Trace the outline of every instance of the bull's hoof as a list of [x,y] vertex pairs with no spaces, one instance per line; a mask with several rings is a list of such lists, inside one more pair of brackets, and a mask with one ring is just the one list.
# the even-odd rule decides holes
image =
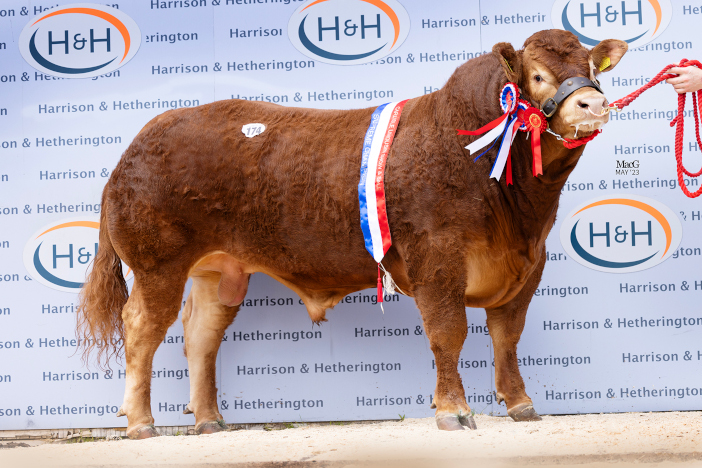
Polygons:
[[451,413],[444,413],[435,415],[437,426],[440,430],[452,431],[463,430],[465,426],[471,429],[478,429],[471,415],[458,415]]
[[463,427],[460,423],[457,415],[453,414],[442,414],[435,416],[437,427],[441,430],[450,431],[463,430]]
[[531,404],[527,403],[523,403],[512,408],[507,411],[509,415],[515,422],[530,421],[539,421],[543,419],[536,412]]
[[124,411],[122,407],[120,407],[116,415],[117,417],[121,417],[126,416],[126,412]]
[[477,426],[472,416],[470,415],[459,415],[458,418],[459,422],[461,425],[473,430],[477,430]]
[[190,408],[188,403],[183,411],[183,414],[193,414],[193,412]]
[[127,435],[130,439],[134,440],[138,440],[156,437],[160,436],[153,424],[144,424],[135,428],[127,430]]
[[206,434],[211,434],[228,430],[224,420],[222,418],[221,420],[211,421],[207,421],[199,424],[195,427],[195,431],[197,435]]

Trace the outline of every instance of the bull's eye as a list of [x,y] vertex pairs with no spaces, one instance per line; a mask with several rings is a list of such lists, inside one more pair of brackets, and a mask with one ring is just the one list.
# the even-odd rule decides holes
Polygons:
[[543,80],[541,76],[536,74],[534,78],[536,82],[541,82]]

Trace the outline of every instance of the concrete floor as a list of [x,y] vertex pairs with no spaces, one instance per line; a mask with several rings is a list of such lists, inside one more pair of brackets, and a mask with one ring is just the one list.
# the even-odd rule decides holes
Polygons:
[[479,415],[475,417],[478,427],[477,431],[443,432],[436,428],[433,418],[369,423],[346,423],[312,424],[288,429],[266,430],[241,430],[205,436],[171,436],[142,441],[121,440],[20,447],[0,450],[0,467],[122,467],[197,468],[322,467],[337,468],[366,467],[447,468],[471,466],[562,466],[595,467],[653,466],[660,467],[702,467],[702,412],[672,412],[668,413],[637,413],[561,416],[545,416],[542,422],[515,423],[509,418]]

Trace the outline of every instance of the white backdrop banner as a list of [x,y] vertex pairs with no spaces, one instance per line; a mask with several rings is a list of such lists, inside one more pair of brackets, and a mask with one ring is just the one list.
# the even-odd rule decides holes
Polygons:
[[[167,110],[234,98],[313,108],[362,109],[427,94],[440,88],[459,64],[490,51],[495,42],[509,41],[518,49],[533,32],[554,27],[572,30],[589,47],[608,37],[629,40],[633,47],[614,71],[601,75],[602,86],[610,101],[630,93],[651,79],[664,65],[702,56],[699,32],[702,8],[689,3],[667,0],[500,1],[330,0],[311,6],[295,0],[135,0],[73,6],[92,11],[72,23],[61,23],[66,1],[43,2],[4,0],[0,5],[0,429],[112,427],[127,423],[115,417],[124,392],[124,367],[114,363],[110,373],[81,365],[75,337],[76,286],[95,253],[102,187],[130,141],[151,118]],[[702,405],[702,274],[702,204],[683,195],[677,182],[671,119],[677,115],[676,96],[670,85],[658,85],[611,119],[603,134],[590,143],[563,190],[558,221],[547,241],[548,260],[541,284],[531,304],[518,352],[522,375],[538,412],[546,414],[700,409]],[[221,411],[228,423],[373,419],[428,416],[437,373],[419,313],[412,299],[388,296],[383,315],[373,290],[348,295],[319,327],[312,325],[298,296],[268,277],[255,274],[237,320],[226,332],[218,359],[218,394]],[[181,413],[189,400],[189,372],[183,352],[183,327],[177,320],[155,355],[151,405],[157,425],[189,425],[195,418]],[[459,365],[469,405],[479,413],[506,414],[505,408],[495,403],[493,355],[483,310],[467,309],[469,332]],[[685,162],[695,172],[702,160],[691,129],[684,140]],[[125,62],[119,66],[105,65],[105,72],[87,71],[113,59]],[[604,200],[614,207],[574,211]],[[617,267],[650,257],[644,268]],[[694,127],[690,110],[684,115],[688,130]],[[689,179],[689,188],[696,191],[699,182]]]

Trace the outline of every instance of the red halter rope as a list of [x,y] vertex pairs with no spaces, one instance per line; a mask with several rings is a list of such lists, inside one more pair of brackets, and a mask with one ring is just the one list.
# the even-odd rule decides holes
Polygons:
[[603,131],[597,128],[590,136],[577,139],[562,138],[564,147],[569,149],[573,149],[577,147],[585,144],[594,139],[598,135]]
[[[677,172],[679,185],[685,195],[691,198],[695,198],[702,195],[702,187],[693,193],[688,190],[683,178],[683,174],[696,178],[702,174],[702,169],[695,173],[689,172],[683,165],[682,159],[684,128],[684,112],[686,97],[686,93],[678,94],[678,114],[670,123],[671,127],[677,125],[675,139],[675,154],[677,165]],[[630,104],[645,91],[659,83],[669,78],[675,77],[678,75],[665,73],[667,70],[673,67],[682,67],[695,66],[702,69],[702,65],[699,61],[683,59],[678,65],[672,64],[666,67],[644,86],[632,93],[618,100],[611,103],[611,107],[616,106],[618,111]],[[702,89],[692,93],[693,111],[695,121],[695,131],[698,144],[702,147],[702,142],[699,131],[699,118],[698,114],[702,111]]]

